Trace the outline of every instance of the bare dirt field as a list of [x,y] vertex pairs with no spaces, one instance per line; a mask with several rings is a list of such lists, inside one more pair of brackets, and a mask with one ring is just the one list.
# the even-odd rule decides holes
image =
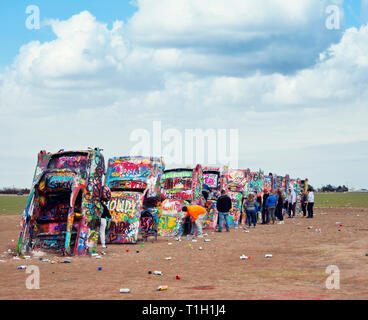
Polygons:
[[[313,220],[300,217],[285,220],[285,225],[258,225],[256,229],[251,228],[247,233],[241,228],[232,228],[230,232],[215,233],[207,230],[209,243],[199,238],[197,242],[187,241],[185,237],[181,242],[175,240],[159,237],[158,242],[132,245],[110,245],[100,260],[90,257],[70,257],[71,263],[55,263],[41,262],[38,256],[27,260],[15,260],[7,249],[15,250],[19,232],[20,217],[16,215],[0,216],[0,299],[135,299],[146,300],[229,299],[234,300],[257,299],[322,299],[368,299],[368,208],[317,208]],[[18,270],[17,265],[38,265],[40,272],[40,290],[26,290],[26,270]],[[330,265],[337,265],[340,271],[340,290],[330,290],[326,288],[326,268]],[[48,258],[61,262],[67,258],[44,255],[44,259]],[[131,288],[131,293],[120,293],[119,288]],[[163,291],[155,290],[161,285],[167,285],[169,290]],[[156,270],[163,271],[162,275],[148,274]],[[247,260],[239,259],[242,254],[249,256]],[[272,254],[272,258],[265,258],[265,254]],[[176,280],[176,275],[180,275],[180,279]]]

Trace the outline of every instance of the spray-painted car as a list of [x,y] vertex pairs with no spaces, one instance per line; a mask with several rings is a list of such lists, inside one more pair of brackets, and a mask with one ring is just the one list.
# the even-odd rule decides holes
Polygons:
[[101,201],[103,187],[102,182],[105,169],[103,156],[100,149],[96,148],[85,151],[70,151],[66,152],[62,150],[53,154],[42,151],[38,154],[38,160],[28,201],[22,216],[20,237],[18,244],[18,254],[24,254],[28,251],[38,248],[68,255],[84,255],[95,252],[98,239],[98,232],[102,210]]
[[225,189],[225,179],[221,169],[217,167],[205,167],[203,171],[204,181],[204,185],[210,188],[208,198],[206,202],[206,210],[207,212],[205,216],[202,220],[202,227],[209,229],[215,229],[217,224],[218,216],[218,212],[216,206],[217,200],[221,193],[221,189]]
[[203,180],[203,173],[202,168],[199,164],[193,169],[177,169],[165,170],[161,180],[161,191],[165,199],[162,203],[160,217],[158,227],[158,234],[162,236],[177,236],[181,231],[181,221],[185,215],[182,211],[182,207],[188,204],[198,204],[204,206],[205,201],[202,194]]
[[127,156],[125,157],[116,157],[109,160],[106,179],[106,184],[111,190],[111,199],[108,204],[108,206],[111,216],[111,221],[106,230],[106,243],[137,243],[142,212],[149,208],[154,219],[158,219],[159,212],[160,188],[160,177],[164,170],[164,163],[163,158],[134,156]]
[[242,200],[244,195],[247,188],[248,181],[247,180],[246,170],[238,169],[234,169],[226,168],[225,172],[226,182],[226,188],[228,192],[228,196],[232,199],[232,208],[229,213],[229,219],[230,225],[235,225],[235,226],[239,224],[240,215],[242,214]]

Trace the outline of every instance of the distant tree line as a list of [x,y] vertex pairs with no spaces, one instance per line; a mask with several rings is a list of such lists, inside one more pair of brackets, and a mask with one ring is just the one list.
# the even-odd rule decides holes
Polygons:
[[7,187],[0,189],[0,194],[29,194],[30,190],[31,189],[25,188],[17,188],[11,187],[13,188]]
[[331,185],[332,184],[327,184],[329,185],[324,186],[319,189],[318,188],[318,192],[348,192],[349,190],[345,185],[336,187]]

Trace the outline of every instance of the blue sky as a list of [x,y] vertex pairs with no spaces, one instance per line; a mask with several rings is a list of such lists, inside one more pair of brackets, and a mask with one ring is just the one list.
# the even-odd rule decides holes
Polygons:
[[[36,154],[42,149],[54,152],[62,148],[72,150],[96,146],[102,147],[106,158],[128,154],[134,145],[131,135],[134,130],[152,128],[152,120],[159,120],[166,129],[175,129],[182,133],[187,129],[236,129],[239,133],[239,167],[309,178],[313,186],[347,184],[356,188],[367,187],[368,175],[366,168],[368,135],[366,120],[368,116],[368,0],[270,0],[266,2],[250,0],[137,0],[134,6],[130,0],[82,0],[46,1],[2,0],[0,15],[0,133],[0,168],[0,186],[29,186],[34,169]],[[323,6],[342,2],[344,20],[340,30],[327,30]],[[28,30],[25,25],[27,5],[36,5],[40,8],[41,30]],[[183,161],[173,163],[170,167],[189,165]],[[48,25],[41,24],[50,19],[57,19]]]
[[115,20],[122,20],[126,21],[138,8],[131,3],[131,0],[70,0],[55,1],[45,0],[2,0],[0,12],[0,42],[4,44],[0,52],[0,72],[6,66],[12,63],[15,56],[18,53],[20,46],[28,42],[37,40],[42,42],[51,40],[56,37],[52,32],[50,27],[42,27],[38,30],[28,30],[25,26],[25,21],[27,16],[26,11],[27,6],[32,5],[37,5],[40,9],[41,24],[44,19],[66,19],[73,15],[85,10],[89,11],[100,21],[107,23],[111,25]]

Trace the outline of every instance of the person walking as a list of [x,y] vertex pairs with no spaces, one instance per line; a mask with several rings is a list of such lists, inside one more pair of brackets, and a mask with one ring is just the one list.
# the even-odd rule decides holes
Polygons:
[[187,212],[186,217],[190,217],[194,226],[196,227],[196,231],[197,237],[203,237],[203,234],[201,222],[202,217],[206,214],[206,210],[204,207],[197,205],[187,205],[182,208],[182,212]]
[[248,225],[250,228],[252,223],[255,229],[257,222],[256,214],[258,210],[257,203],[254,194],[249,193],[247,199],[244,201],[243,206],[243,212],[246,212]]
[[268,189],[264,189],[264,192],[262,202],[262,210],[261,215],[262,213],[262,223],[260,224],[266,224],[267,213],[266,204],[267,199],[269,195],[269,193]]
[[225,190],[221,190],[221,195],[217,201],[216,205],[217,207],[219,218],[219,227],[218,232],[222,232],[223,224],[225,220],[225,223],[226,231],[230,233],[229,216],[229,212],[232,207],[232,203],[231,198],[227,195]]
[[275,216],[280,220],[279,223],[279,224],[283,224],[283,213],[284,199],[282,193],[280,189],[278,189],[277,194],[277,201],[276,205]]
[[313,218],[313,214],[314,200],[314,194],[313,189],[309,188],[307,194],[308,192],[307,199],[307,205],[308,217],[306,218]]
[[272,190],[266,200],[266,204],[265,205],[267,214],[266,217],[266,224],[268,224],[271,220],[271,218],[274,225],[275,221],[275,211],[277,200],[277,199]]

